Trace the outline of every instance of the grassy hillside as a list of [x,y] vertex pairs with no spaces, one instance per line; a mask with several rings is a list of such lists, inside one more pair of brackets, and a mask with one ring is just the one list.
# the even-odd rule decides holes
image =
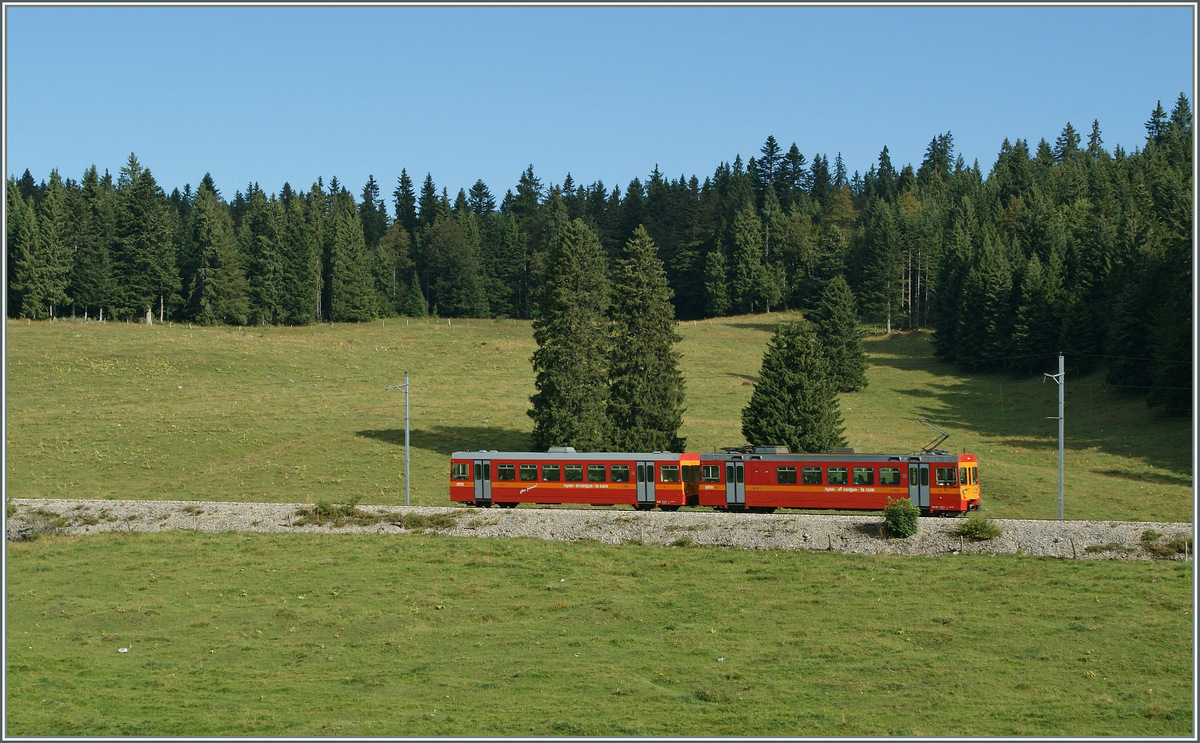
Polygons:
[[[534,390],[529,359],[534,348],[529,322],[510,320],[392,320],[367,324],[294,328],[209,328],[157,325],[7,322],[7,483],[9,496],[312,502],[319,500],[403,503],[403,393],[385,385],[400,383],[406,370],[412,381],[412,503],[447,506],[448,455],[455,450],[528,449],[531,420],[525,413]],[[943,447],[980,456],[985,508],[992,517],[1056,518],[1057,466],[1056,387],[1039,377],[969,376],[934,360],[926,333],[869,338],[869,388],[841,398],[848,442],[867,451],[914,451],[935,436],[915,420],[924,416],[953,434]],[[1066,517],[1077,518],[1188,521],[1192,515],[1191,420],[1161,419],[1139,400],[1119,397],[1095,377],[1067,380]],[[681,352],[688,397],[683,431],[691,451],[743,443],[739,414],[750,395],[765,344],[780,314],[680,324]]]
[[425,534],[365,536],[162,533],[107,534],[84,539],[48,538],[7,545],[6,734],[17,736],[583,736],[1187,736],[1193,733],[1191,562],[1078,561],[978,555],[934,558],[456,538]]

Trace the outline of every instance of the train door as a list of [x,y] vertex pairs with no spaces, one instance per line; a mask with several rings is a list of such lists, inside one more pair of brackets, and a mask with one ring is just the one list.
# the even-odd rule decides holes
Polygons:
[[930,478],[929,465],[922,463],[909,463],[909,497],[911,502],[923,511],[928,511],[930,504]]
[[654,462],[638,462],[636,466],[637,494],[637,507],[641,509],[653,508],[655,504],[655,469]]
[[727,506],[745,506],[745,464],[741,461],[726,462],[726,476],[725,481]]
[[490,460],[474,460],[474,479],[475,501],[477,505],[491,505],[491,464]]

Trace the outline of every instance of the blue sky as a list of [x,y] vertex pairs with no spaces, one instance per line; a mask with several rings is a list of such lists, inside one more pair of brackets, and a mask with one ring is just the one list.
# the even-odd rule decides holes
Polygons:
[[334,176],[357,196],[373,174],[388,205],[402,167],[419,187],[427,172],[451,196],[482,178],[499,200],[530,164],[543,184],[560,183],[569,171],[577,183],[622,187],[658,168],[668,177],[708,177],[721,162],[756,156],[768,135],[811,156],[841,154],[849,172],[867,172],[886,145],[895,166],[918,166],[931,139],[949,130],[956,151],[988,172],[1005,138],[1053,142],[1068,121],[1086,138],[1098,118],[1105,147],[1140,148],[1145,140],[1144,124],[1158,100],[1169,113],[1181,91],[1194,100],[1195,21],[1193,5],[1168,6],[754,7],[184,7],[103,7],[5,6],[5,171],[10,177],[28,170],[41,182],[54,169],[76,180],[90,164],[117,174],[132,151],[166,191],[197,183],[209,171],[227,199],[253,181],[272,194],[288,182],[298,189]]

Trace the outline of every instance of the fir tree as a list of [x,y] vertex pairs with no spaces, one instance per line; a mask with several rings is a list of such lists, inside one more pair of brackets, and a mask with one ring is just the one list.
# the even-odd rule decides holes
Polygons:
[[195,322],[206,325],[223,324],[247,324],[250,315],[249,286],[242,268],[240,256],[234,244],[234,230],[229,212],[214,191],[201,184],[190,217],[190,235],[196,258],[195,274],[190,283],[190,294],[187,315]]
[[621,291],[615,292],[611,308],[612,334],[608,352],[610,385],[608,413],[612,429],[611,447],[618,451],[683,451],[685,441],[677,434],[683,420],[684,382],[678,367],[679,355],[673,346],[682,339],[675,330],[675,315],[662,261],[657,257],[655,245],[643,226],[635,229],[622,254],[616,281]]
[[43,299],[47,292],[44,285],[46,270],[38,250],[37,222],[31,198],[23,197],[17,180],[9,178],[6,191],[7,230],[6,235],[6,253],[10,262],[8,295],[9,299],[9,313],[16,317],[33,319],[43,317],[44,306]]
[[396,220],[411,236],[414,232],[418,223],[416,204],[416,196],[411,179],[402,167],[397,187],[393,192]]
[[747,441],[754,445],[787,445],[791,451],[801,453],[826,453],[845,445],[842,422],[835,389],[830,377],[829,364],[812,326],[807,320],[780,324],[769,342],[763,358],[761,370],[748,404],[742,411],[742,432]]
[[607,417],[608,389],[607,351],[609,290],[602,249],[595,233],[580,220],[574,220],[567,225],[548,260],[547,280],[542,289],[538,304],[538,315],[533,324],[534,338],[538,346],[532,357],[537,392],[531,398],[533,406],[529,413],[534,422],[533,439],[535,448],[545,449],[551,446],[572,446],[581,451],[604,450],[609,440],[609,425]]
[[120,278],[123,311],[126,316],[139,317],[148,310],[171,304],[181,288],[172,235],[174,231],[166,205],[165,196],[148,169],[144,169],[132,153],[121,171],[118,185],[117,239],[114,263]]
[[719,247],[707,253],[704,266],[704,307],[705,315],[709,317],[718,317],[728,315],[731,305],[727,277],[726,263],[723,252]]
[[839,274],[827,283],[817,305],[809,315],[819,342],[824,348],[829,361],[831,381],[838,392],[859,392],[867,386],[866,369],[866,355],[862,343],[863,333],[859,325],[854,296],[844,277]]
[[417,272],[414,268],[408,288],[404,307],[402,309],[403,314],[416,318],[422,318],[428,316],[428,306],[421,287]]
[[342,192],[335,197],[331,228],[330,257],[330,320],[334,322],[357,322],[371,320],[377,316],[376,300],[360,218],[350,194]]

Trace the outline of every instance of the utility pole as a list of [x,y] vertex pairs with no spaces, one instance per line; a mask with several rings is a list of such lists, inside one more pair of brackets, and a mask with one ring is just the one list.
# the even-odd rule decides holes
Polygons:
[[[1065,364],[1064,357],[1060,351],[1058,358],[1058,366],[1059,370],[1057,375],[1044,374],[1044,376],[1055,380],[1058,385],[1058,442],[1058,513],[1059,520],[1063,520],[1064,446],[1064,412],[1065,390]],[[1053,416],[1048,419],[1055,419]]]
[[410,496],[410,457],[409,453],[410,447],[409,404],[409,375],[405,373],[403,385],[387,385],[390,387],[404,390],[405,398],[405,423],[404,427],[405,431],[405,507],[409,506]]

